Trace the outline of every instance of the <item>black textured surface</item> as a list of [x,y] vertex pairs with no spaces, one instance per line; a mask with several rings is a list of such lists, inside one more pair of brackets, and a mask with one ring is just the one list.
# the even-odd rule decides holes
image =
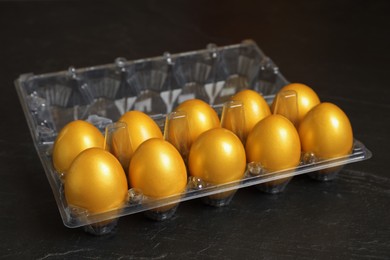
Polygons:
[[[278,259],[285,258],[330,259],[358,259],[363,258],[386,259],[390,257],[390,221],[388,210],[390,199],[390,173],[388,169],[390,121],[390,91],[388,79],[390,58],[389,52],[390,4],[386,1],[269,1],[116,1],[96,2],[90,1],[70,2],[54,1],[0,2],[0,110],[2,114],[0,122],[0,257],[24,259],[60,259],[64,258],[109,259]],[[374,155],[370,160],[345,166],[336,180],[328,183],[315,182],[306,176],[295,177],[290,183],[285,192],[279,195],[265,195],[253,187],[239,190],[229,207],[217,209],[203,205],[200,199],[182,203],[173,219],[163,222],[152,222],[140,214],[120,218],[116,234],[102,237],[89,236],[81,229],[69,229],[63,226],[52,194],[36,152],[13,85],[13,80],[23,73],[32,72],[36,74],[65,70],[69,66],[82,67],[110,63],[118,56],[134,59],[156,56],[168,51],[174,53],[204,48],[210,42],[222,45],[237,43],[247,38],[253,38],[265,53],[271,57],[289,81],[306,83],[314,88],[322,100],[336,103],[349,115],[354,129],[355,137],[365,143]]]

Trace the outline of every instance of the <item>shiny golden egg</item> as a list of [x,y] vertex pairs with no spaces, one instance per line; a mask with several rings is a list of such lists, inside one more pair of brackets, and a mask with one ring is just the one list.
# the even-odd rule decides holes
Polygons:
[[353,145],[353,134],[351,125],[349,120],[345,113],[337,106],[331,103],[324,102],[313,108],[305,117],[301,123],[299,129],[299,133],[303,151],[312,153],[320,159],[328,159],[346,155],[351,153]]
[[203,101],[198,99],[191,99],[185,101],[175,108],[175,112],[185,113],[187,120],[188,126],[186,126],[181,123],[174,121],[172,121],[168,130],[170,138],[172,140],[178,139],[174,135],[181,132],[185,131],[189,131],[189,146],[193,143],[200,134],[210,129],[220,127],[220,122],[218,116],[216,112],[210,105]]
[[266,170],[275,171],[296,167],[300,163],[301,149],[299,135],[294,125],[286,118],[280,115],[271,115],[257,123],[248,136],[246,143],[246,149],[247,161],[260,163]]
[[[320,100],[318,96],[314,90],[308,86],[304,84],[298,83],[292,83],[283,87],[278,93],[280,93],[284,91],[288,91],[290,90],[295,92],[297,97],[296,98],[296,107],[298,114],[298,119],[297,126],[302,121],[304,117],[312,108],[320,103]],[[273,112],[277,111],[274,111],[276,102],[276,99],[274,99],[271,108]],[[296,109],[293,107],[291,107],[291,109]]]
[[[243,135],[244,141],[249,133],[257,122],[271,114],[270,108],[266,101],[260,94],[253,90],[245,89],[232,96],[231,100],[243,102],[242,103],[244,111],[244,124]],[[230,116],[234,116],[233,112],[231,115],[226,115],[227,119],[226,121],[224,120],[227,124],[222,126],[230,130],[235,127],[230,125],[230,122],[238,122],[238,119],[229,119]]]
[[223,128],[215,128],[207,131],[201,134],[192,145],[190,150],[188,162],[190,175],[201,178],[203,180],[208,183],[215,184],[221,184],[239,180],[243,177],[246,169],[246,159],[244,146],[239,138],[235,134],[228,130]]
[[[130,142],[130,146],[127,152],[129,157],[131,157],[136,149],[145,141],[152,138],[163,138],[162,132],[157,124],[151,117],[144,113],[140,111],[133,110],[127,112],[120,117],[119,121],[127,124],[128,137]],[[113,135],[116,143],[120,142],[121,135],[117,135]]]
[[187,182],[187,176],[186,167],[180,154],[172,144],[160,138],[152,138],[141,144],[134,154],[130,162],[128,176],[131,187],[141,190],[144,195],[154,198],[159,198],[182,193],[185,190]]
[[67,171],[75,157],[81,152],[86,149],[93,147],[98,147],[103,148],[104,144],[104,137],[100,131],[93,125],[85,121],[80,120],[76,120],[69,123],[62,128],[57,137],[54,144],[53,149],[53,153],[52,157],[55,170],[61,174],[63,174]]
[[128,192],[128,187],[125,173],[119,161],[109,152],[100,148],[89,148],[78,155],[72,163],[65,177],[64,189],[66,201],[69,205],[88,210],[91,213],[100,213],[121,208],[126,201]]

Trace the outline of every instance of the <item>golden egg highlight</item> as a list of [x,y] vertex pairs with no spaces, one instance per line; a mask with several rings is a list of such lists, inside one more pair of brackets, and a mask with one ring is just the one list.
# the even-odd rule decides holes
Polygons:
[[302,145],[302,151],[307,152],[314,153],[315,156],[320,159],[328,159],[346,155],[351,153],[353,146],[353,131],[349,120],[345,113],[337,106],[331,103],[324,102],[313,108],[304,118],[299,127],[299,133]]
[[152,138],[141,144],[134,154],[130,162],[128,176],[131,187],[141,190],[144,195],[154,198],[160,198],[181,193],[185,190],[187,182],[187,176],[186,167],[180,154],[172,144],[162,139],[156,138]]
[[[313,89],[308,86],[304,84],[298,83],[292,83],[285,86],[281,89],[280,89],[278,93],[285,91],[291,90],[295,92],[297,96],[297,100],[298,118],[298,126],[305,116],[312,108],[320,103],[320,100],[318,96]],[[274,109],[275,109],[276,99],[274,99],[274,100],[271,107],[273,112],[275,112]],[[296,109],[292,107],[291,109]]]
[[100,213],[121,208],[126,201],[128,192],[128,187],[125,173],[119,161],[110,153],[100,148],[89,148],[78,155],[71,165],[68,172],[65,177],[65,196],[66,200],[70,206],[74,206],[88,210],[91,213]]
[[[159,127],[153,119],[146,114],[140,111],[133,110],[129,111],[122,115],[118,121],[126,123],[127,127],[129,141],[131,147],[129,147],[127,153],[129,158],[131,158],[135,150],[145,141],[152,138],[163,138],[162,132]],[[115,136],[115,132],[113,136],[115,143],[121,142],[120,138],[121,138],[120,134],[116,135]]]
[[220,127],[220,122],[218,116],[216,112],[210,105],[203,101],[198,99],[191,99],[185,101],[175,108],[174,112],[184,112],[187,118],[188,126],[186,127],[181,123],[174,121],[172,121],[168,130],[169,138],[172,140],[178,139],[173,135],[184,131],[189,130],[188,138],[190,139],[188,143],[191,145],[196,139],[199,135],[208,130],[214,128]]
[[188,161],[190,174],[212,184],[221,184],[239,180],[243,177],[246,169],[246,159],[244,147],[240,140],[235,134],[228,130],[223,128],[217,128],[206,131],[198,137],[191,147]]
[[301,149],[299,135],[294,125],[286,118],[280,115],[271,115],[257,123],[248,136],[246,143],[246,153],[248,162],[258,162],[266,169],[270,171],[277,171],[295,167],[300,163]]
[[[260,94],[253,90],[245,89],[232,96],[230,100],[238,101],[242,102],[244,111],[244,120],[243,139],[245,140],[249,133],[257,122],[271,114],[270,108],[266,101]],[[229,124],[231,122],[237,122],[238,120],[229,119],[230,116],[234,116],[233,112],[231,115],[224,115],[228,118],[226,120],[227,124],[222,127],[226,128],[230,130],[235,128]]]
[[93,125],[85,121],[81,120],[77,120],[69,123],[62,128],[57,137],[53,146],[53,165],[56,171],[62,174],[66,173],[70,166],[72,162],[76,157],[80,153],[85,150],[92,147],[96,147],[103,148],[104,144],[104,137],[100,131]]

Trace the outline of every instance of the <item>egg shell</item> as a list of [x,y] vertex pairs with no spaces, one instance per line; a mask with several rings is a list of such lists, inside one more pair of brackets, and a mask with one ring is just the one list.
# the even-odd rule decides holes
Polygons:
[[[162,132],[159,127],[156,123],[151,117],[144,113],[140,111],[133,110],[129,111],[122,115],[118,121],[126,123],[127,126],[128,136],[131,146],[127,152],[129,157],[131,157],[136,149],[145,141],[152,138],[163,138]],[[120,142],[120,140],[116,140],[119,138],[115,138],[115,133],[114,138],[116,142]]]
[[294,125],[286,118],[280,115],[275,114],[267,117],[256,124],[248,136],[245,147],[248,162],[258,162],[266,169],[270,171],[277,171],[295,167],[300,163],[301,149],[299,135]]
[[189,146],[197,139],[199,135],[208,130],[214,128],[220,127],[220,123],[219,118],[216,112],[210,105],[203,101],[198,99],[191,99],[185,101],[176,107],[174,111],[184,113],[187,118],[188,126],[182,126],[184,124],[173,121],[170,126],[169,133],[170,139],[173,140],[177,139],[174,135],[175,131],[177,133],[184,131],[188,128],[189,134]]
[[246,167],[246,159],[244,147],[240,140],[235,134],[228,130],[223,128],[216,128],[205,132],[198,137],[191,147],[188,161],[190,174],[212,184],[221,184],[239,180],[243,177]]
[[299,133],[302,145],[303,152],[314,153],[315,156],[320,159],[328,159],[346,155],[351,153],[353,146],[353,132],[351,124],[347,116],[339,107],[332,103],[324,102],[313,108],[304,118],[299,127]]
[[128,176],[131,187],[141,190],[144,195],[154,198],[160,198],[172,195],[181,194],[185,189],[187,182],[187,173],[185,164],[180,154],[172,144],[160,138],[153,138],[143,142],[135,152],[130,162]]
[[92,147],[96,147],[103,148],[104,144],[104,137],[100,131],[93,125],[85,121],[81,120],[76,120],[69,123],[62,128],[57,137],[54,143],[53,148],[53,165],[58,173],[65,174],[69,168],[71,164],[78,154],[87,149]]
[[[262,119],[270,115],[271,114],[270,107],[262,96],[258,92],[249,89],[245,89],[232,96],[230,100],[238,101],[242,102],[244,111],[244,123],[245,125],[243,133],[245,139],[249,133],[255,125],[257,123]],[[229,122],[237,122],[237,120],[232,120],[228,118],[226,121],[228,125],[222,126],[230,130],[233,129],[233,126],[229,125]],[[233,115],[225,115],[228,117]]]
[[[282,93],[281,92],[290,90],[295,92],[297,96],[297,100],[298,120],[298,126],[308,112],[314,107],[320,103],[320,100],[318,96],[314,90],[308,86],[304,84],[298,83],[292,83],[285,86],[278,91],[278,93]],[[274,111],[276,102],[275,98],[271,106],[272,112],[276,112],[278,111]],[[294,109],[296,108],[292,108],[290,109]]]
[[85,209],[90,213],[100,213],[121,208],[126,201],[128,190],[126,175],[119,161],[109,152],[100,148],[89,148],[78,155],[72,163],[66,176],[64,185],[65,197],[69,205]]

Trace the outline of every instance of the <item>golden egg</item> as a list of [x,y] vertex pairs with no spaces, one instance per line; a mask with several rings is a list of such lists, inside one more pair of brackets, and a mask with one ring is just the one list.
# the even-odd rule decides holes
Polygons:
[[[260,94],[253,90],[246,89],[239,92],[232,97],[231,96],[231,100],[243,102],[242,103],[244,111],[244,120],[243,139],[245,140],[249,133],[257,122],[266,117],[270,115],[271,113],[269,106],[265,100]],[[238,115],[233,113],[230,115],[225,115],[227,119],[223,121],[227,123],[222,126],[230,130],[234,129],[234,126],[231,125],[231,122],[238,122],[238,120],[228,118],[231,116]]]
[[[297,96],[296,101],[296,106],[298,110],[298,126],[301,121],[302,121],[304,117],[312,108],[320,103],[320,100],[318,96],[313,89],[308,86],[304,84],[298,83],[293,83],[285,86],[281,89],[278,93],[285,91],[291,90],[295,92]],[[274,109],[275,109],[276,100],[275,98],[272,104],[271,108],[274,113]],[[291,109],[296,109],[292,107]]]
[[301,123],[299,129],[299,133],[302,145],[302,150],[305,152],[315,153],[313,154],[320,159],[327,159],[346,155],[351,153],[353,145],[353,134],[351,125],[349,120],[345,113],[337,106],[331,103],[324,102],[313,108],[305,117]]
[[125,173],[119,161],[110,153],[100,148],[89,148],[78,155],[72,163],[66,176],[64,185],[65,191],[65,196],[66,200],[70,206],[74,206],[88,210],[91,213],[100,213],[121,208],[126,201],[128,192],[128,187]]
[[[127,124],[128,137],[130,142],[130,146],[127,152],[130,159],[134,152],[144,141],[153,138],[162,138],[163,136],[161,131],[159,127],[155,121],[145,113],[139,111],[133,110],[134,111],[129,111],[124,114],[120,117],[119,121]],[[116,143],[120,142],[121,135],[112,135]]]
[[301,149],[299,135],[294,125],[286,118],[280,115],[271,115],[257,123],[248,136],[246,143],[246,153],[248,162],[258,162],[266,169],[270,171],[277,171],[295,167],[300,163]]
[[144,195],[154,198],[159,198],[182,193],[185,190],[187,182],[187,176],[186,167],[180,154],[172,144],[160,138],[153,138],[142,143],[133,155],[130,163],[128,175],[131,188],[132,187],[141,190]]
[[172,121],[168,130],[169,132],[169,139],[173,140],[177,139],[174,135],[181,132],[186,131],[188,128],[189,134],[189,146],[193,143],[200,134],[210,129],[220,127],[220,122],[218,116],[216,112],[210,105],[203,101],[198,99],[191,99],[185,101],[175,108],[174,112],[184,112],[187,118],[188,126],[183,125],[180,121]]
[[217,128],[206,131],[198,137],[191,147],[188,161],[189,167],[190,175],[200,178],[206,182],[213,184],[221,184],[239,180],[243,177],[246,169],[246,159],[244,146],[239,138],[235,134],[228,130],[223,128]]
[[104,144],[104,137],[100,131],[93,125],[85,121],[80,120],[76,120],[69,123],[61,129],[55,141],[53,148],[53,164],[56,171],[60,173],[64,173],[67,171],[75,157],[81,152],[86,149],[93,147],[98,147],[103,148]]

